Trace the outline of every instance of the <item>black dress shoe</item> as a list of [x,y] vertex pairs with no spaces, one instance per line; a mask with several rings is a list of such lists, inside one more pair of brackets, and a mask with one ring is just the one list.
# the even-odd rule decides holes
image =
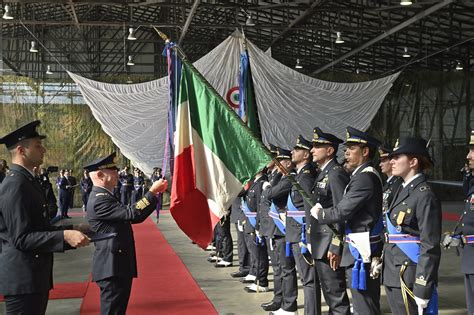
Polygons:
[[245,277],[249,274],[247,273],[246,273],[239,271],[235,271],[237,272],[234,272],[230,274],[232,276],[230,277],[236,278],[240,278]]
[[277,311],[279,308],[280,310],[281,305],[273,302],[273,301],[270,302],[261,304],[261,306],[265,312],[266,311],[270,312]]

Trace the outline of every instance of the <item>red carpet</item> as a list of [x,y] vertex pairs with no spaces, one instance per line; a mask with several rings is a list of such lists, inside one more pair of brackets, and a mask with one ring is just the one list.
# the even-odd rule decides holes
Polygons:
[[[89,283],[87,282],[78,282],[76,283],[62,283],[54,284],[54,288],[50,292],[49,299],[61,299],[80,298],[84,297]],[[0,303],[5,299],[0,295]]]
[[[148,218],[144,223],[133,225],[137,252],[138,278],[134,279],[131,295],[126,315],[159,314],[171,314],[175,315],[184,314],[204,315],[217,314],[215,308],[197,284],[185,266],[150,218]],[[95,283],[90,283],[81,307],[81,315],[99,314],[100,304],[99,289]]]

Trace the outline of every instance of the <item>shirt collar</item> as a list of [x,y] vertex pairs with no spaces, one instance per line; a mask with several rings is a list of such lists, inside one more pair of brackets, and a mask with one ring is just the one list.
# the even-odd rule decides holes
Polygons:
[[391,176],[387,178],[386,182],[389,183],[394,176],[392,174]]
[[418,173],[412,177],[407,181],[402,184],[403,188],[404,188],[413,181],[417,178],[421,176],[422,176],[423,173]]
[[333,159],[329,159],[331,160],[328,160],[325,164],[320,167],[321,171],[324,171],[328,164],[332,161],[333,161]]

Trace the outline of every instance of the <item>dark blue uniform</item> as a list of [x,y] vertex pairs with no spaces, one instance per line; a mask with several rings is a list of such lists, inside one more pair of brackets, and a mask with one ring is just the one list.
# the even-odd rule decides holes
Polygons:
[[131,207],[124,205],[109,191],[100,187],[93,186],[87,205],[87,217],[92,231],[100,233],[118,233],[115,238],[95,243],[96,248],[93,256],[92,279],[97,283],[101,290],[101,314],[125,314],[130,294],[133,278],[137,277],[137,271],[134,238],[131,224],[143,222],[154,210],[157,202],[156,196],[149,192],[140,200]]

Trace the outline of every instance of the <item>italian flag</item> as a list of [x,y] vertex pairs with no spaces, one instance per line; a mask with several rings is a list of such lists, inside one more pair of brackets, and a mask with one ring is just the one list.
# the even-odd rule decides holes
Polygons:
[[183,62],[180,87],[179,103],[176,113],[176,129],[174,142],[175,148],[175,167],[173,177],[170,212],[180,228],[187,236],[204,249],[212,240],[214,227],[224,215],[228,213],[228,209],[245,184],[267,165],[271,158],[268,152],[261,142],[255,138],[238,116],[196,70],[193,66]]

